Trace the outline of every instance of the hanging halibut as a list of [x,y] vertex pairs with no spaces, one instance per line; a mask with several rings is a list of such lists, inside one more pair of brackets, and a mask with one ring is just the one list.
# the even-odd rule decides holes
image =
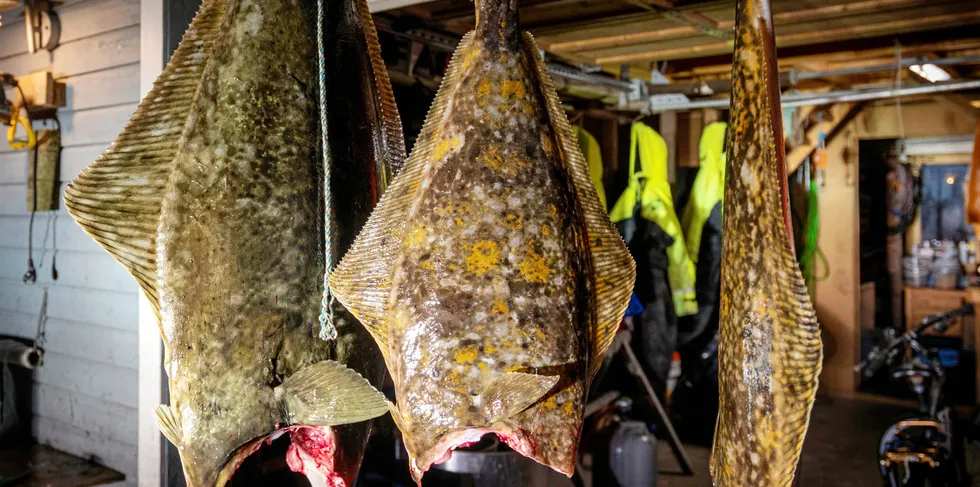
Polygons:
[[74,219],[134,275],[160,319],[171,404],[157,407],[157,420],[166,437],[178,447],[188,485],[195,487],[223,486],[243,460],[267,441],[289,433],[288,466],[306,475],[313,486],[352,486],[373,418],[388,411],[384,397],[371,386],[380,384],[384,371],[380,351],[356,320],[339,307],[335,312],[336,340],[324,341],[318,337],[325,259],[347,248],[405,156],[400,126],[373,25],[364,0],[327,1],[324,16],[325,84],[331,199],[326,201],[332,220],[329,247],[325,247],[324,172],[321,145],[316,6],[312,0],[206,0],[173,57],[114,144],[66,189],[66,204]]
[[792,485],[816,391],[822,355],[818,324],[795,257],[789,216],[774,37],[769,0],[739,0],[737,7],[732,100],[725,182],[721,284],[719,365],[719,412],[710,467],[715,486],[787,486]]
[[417,483],[430,465],[448,460],[452,450],[493,432],[514,450],[571,476],[589,383],[617,329],[632,291],[636,266],[601,205],[584,161],[533,39],[519,31],[516,0],[478,2],[478,27],[462,40],[408,162],[331,278],[331,291],[367,327],[380,345],[396,387],[398,405],[389,405],[410,454],[410,469]]

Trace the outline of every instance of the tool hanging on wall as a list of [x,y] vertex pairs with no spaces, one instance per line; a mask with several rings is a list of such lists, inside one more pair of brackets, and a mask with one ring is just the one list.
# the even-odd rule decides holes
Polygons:
[[[56,210],[58,206],[58,194],[61,142],[60,124],[56,116],[57,106],[64,106],[64,84],[55,82],[49,73],[39,72],[19,80],[8,74],[0,74],[0,84],[15,88],[20,97],[14,103],[5,102],[10,108],[5,118],[8,125],[7,136],[8,145],[15,150],[26,150],[28,157],[28,178],[27,209],[30,213],[28,233],[28,266],[23,278],[24,284],[33,284],[37,278],[33,258],[33,227],[36,212]],[[34,132],[32,113],[53,121],[55,129]],[[57,280],[56,264],[52,257],[52,279]],[[18,126],[22,127],[25,134],[22,138],[18,136]]]

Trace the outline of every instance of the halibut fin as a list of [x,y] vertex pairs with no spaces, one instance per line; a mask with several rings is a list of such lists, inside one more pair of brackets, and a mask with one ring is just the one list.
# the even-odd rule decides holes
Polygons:
[[393,270],[401,244],[407,219],[423,177],[423,173],[433,149],[434,141],[438,136],[437,129],[453,92],[460,78],[462,54],[468,51],[473,39],[472,33],[464,37],[453,56],[452,61],[424,124],[411,155],[403,168],[386,191],[351,247],[334,271],[330,274],[329,285],[331,293],[371,332],[389,366],[388,327],[388,303],[392,288]]
[[182,446],[182,429],[173,409],[167,405],[157,405],[154,409],[154,415],[157,425],[165,437],[174,445],[178,448]]
[[337,362],[328,360],[307,366],[285,379],[275,390],[276,397],[282,402],[290,423],[326,426],[355,423],[383,415],[388,409],[386,398],[357,372]]
[[558,146],[580,203],[591,251],[591,258],[595,279],[595,321],[591,331],[591,351],[589,359],[589,378],[593,377],[601,366],[603,356],[611,344],[627,307],[634,287],[636,276],[635,264],[624,242],[607,215],[589,174],[589,167],[574,136],[545,65],[531,34],[524,32],[524,46],[537,66],[537,73],[559,144]]
[[[364,29],[365,40],[373,73],[376,88],[377,102],[381,116],[381,122],[383,126],[382,135],[384,142],[384,148],[383,152],[387,166],[391,168],[391,174],[378,175],[387,177],[396,174],[404,165],[407,158],[403,132],[400,117],[395,100],[389,76],[381,54],[381,49],[376,28],[369,10],[366,0],[356,0],[356,8],[361,18],[361,22]],[[388,186],[392,181],[386,180],[382,183],[383,188]]]
[[559,376],[548,376],[517,372],[507,372],[496,378],[478,398],[476,402],[484,408],[489,425],[514,416],[525,410],[543,397],[559,382]]
[[164,191],[184,128],[227,7],[227,0],[206,1],[195,17],[167,66],[114,142],[100,157],[74,179],[65,190],[65,206],[76,222],[126,268],[144,291],[158,317],[160,300],[157,285],[156,240]]

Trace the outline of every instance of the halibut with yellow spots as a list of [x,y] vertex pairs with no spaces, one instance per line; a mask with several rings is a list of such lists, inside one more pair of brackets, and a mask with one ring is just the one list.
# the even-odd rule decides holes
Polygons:
[[778,80],[771,14],[769,0],[739,0],[737,7],[732,100],[726,168],[721,279],[719,367],[719,411],[710,466],[715,486],[783,487],[792,485],[815,396],[822,355],[819,329],[804,281],[797,265],[789,217]]
[[330,278],[330,290],[369,330],[380,345],[395,385],[398,405],[388,405],[403,435],[416,481],[433,465],[448,460],[452,450],[492,433],[516,451],[567,475],[572,475],[587,391],[625,311],[635,280],[635,264],[599,201],[595,187],[532,37],[519,31],[517,1],[478,1],[478,26],[461,41],[413,152],[348,253]]

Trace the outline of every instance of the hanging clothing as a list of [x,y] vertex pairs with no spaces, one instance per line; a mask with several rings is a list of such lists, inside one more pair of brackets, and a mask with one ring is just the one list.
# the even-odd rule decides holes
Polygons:
[[580,147],[589,167],[590,176],[596,188],[600,202],[604,208],[608,208],[605,190],[603,184],[603,178],[604,170],[600,147],[597,141],[590,133],[580,126],[574,126],[573,129],[575,131]]
[[691,372],[690,367],[699,367],[703,350],[711,341],[719,322],[720,271],[722,238],[722,216],[725,162],[725,148],[727,124],[723,122],[714,122],[705,127],[700,143],[700,167],[691,191],[691,196],[685,209],[683,221],[689,253],[696,264],[696,276],[695,287],[698,305],[698,313],[679,319],[677,346],[681,355],[682,367],[685,373]]
[[689,255],[696,265],[699,260],[700,249],[703,228],[712,211],[723,200],[725,171],[725,141],[727,130],[727,122],[713,122],[704,128],[699,145],[700,168],[692,186],[690,198],[684,210],[682,222]]
[[[688,253],[682,229],[674,209],[670,186],[667,177],[667,146],[663,138],[653,129],[643,123],[635,123],[631,130],[630,163],[630,179],[626,189],[616,202],[609,215],[614,223],[624,223],[624,239],[629,243],[636,229],[635,213],[639,205],[639,218],[655,223],[671,240],[667,248],[667,274],[672,292],[673,307],[677,316],[685,316],[697,312],[697,305],[694,287],[695,281],[695,266]],[[639,153],[640,171],[636,171],[636,158]]]

